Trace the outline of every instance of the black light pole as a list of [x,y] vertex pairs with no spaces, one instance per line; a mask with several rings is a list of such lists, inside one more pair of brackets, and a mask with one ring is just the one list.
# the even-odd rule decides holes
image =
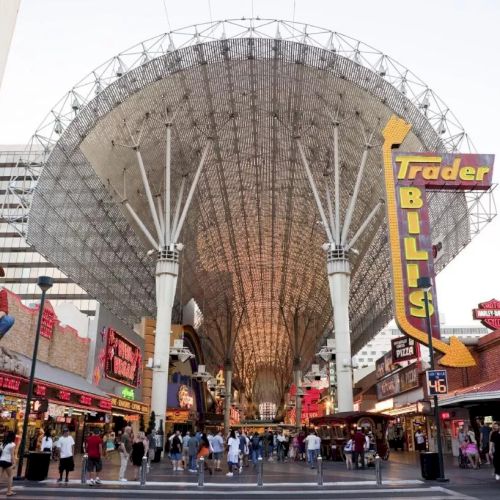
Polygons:
[[[429,308],[429,303],[428,292],[431,287],[431,281],[429,277],[420,277],[417,281],[417,287],[423,289],[424,295],[424,301],[426,321],[430,358],[431,371],[435,369],[435,363],[433,345],[432,329]],[[436,429],[438,453],[439,469],[439,476],[437,481],[445,482],[448,481],[444,476],[444,466],[442,445],[441,438],[441,428],[439,414],[439,408],[438,395],[433,395],[434,407],[434,417]]]
[[46,292],[53,286],[53,278],[45,276],[40,276],[37,281],[37,285],[41,288],[42,292],[35,338],[29,382],[23,424],[22,435],[19,453],[19,460],[16,479],[23,479],[22,473],[24,458],[24,452],[26,444],[28,423],[31,410],[31,402],[33,391],[33,387],[39,341]]

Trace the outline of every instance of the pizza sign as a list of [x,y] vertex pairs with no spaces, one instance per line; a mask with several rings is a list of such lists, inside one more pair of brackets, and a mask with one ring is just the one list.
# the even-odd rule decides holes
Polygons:
[[488,328],[495,330],[500,329],[500,300],[492,299],[486,302],[478,304],[478,308],[473,310],[473,318],[481,321],[482,324]]

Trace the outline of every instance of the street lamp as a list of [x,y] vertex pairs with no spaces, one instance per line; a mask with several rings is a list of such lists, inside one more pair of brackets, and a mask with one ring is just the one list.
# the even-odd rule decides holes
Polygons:
[[19,460],[16,479],[21,479],[24,457],[24,452],[26,444],[27,431],[31,407],[31,403],[37,356],[40,334],[46,292],[53,286],[53,278],[46,276],[39,276],[37,282],[37,284],[42,291],[41,300],[39,310],[38,320],[35,337],[29,382],[24,416],[21,442],[20,447]]
[[[431,370],[435,370],[435,362],[434,355],[432,329],[429,308],[429,299],[428,294],[431,287],[431,279],[428,277],[421,277],[417,279],[417,287],[423,290],[424,294],[424,300],[426,323],[426,328],[427,328]],[[439,469],[439,476],[437,481],[445,482],[448,481],[444,476],[444,466],[442,445],[441,438],[441,427],[439,415],[439,408],[438,395],[433,395],[434,405],[434,417],[436,428],[438,453]]]

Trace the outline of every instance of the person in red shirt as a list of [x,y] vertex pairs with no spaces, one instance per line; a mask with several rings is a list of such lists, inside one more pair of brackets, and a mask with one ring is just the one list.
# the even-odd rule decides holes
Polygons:
[[102,469],[102,461],[101,459],[103,451],[103,441],[100,435],[100,430],[96,427],[91,435],[87,438],[86,443],[85,450],[88,456],[87,471],[88,469],[90,477],[89,481],[89,485],[101,484],[101,480],[99,479],[98,474]]
[[366,440],[365,435],[360,427],[358,427],[354,437],[353,460],[355,468],[358,469],[359,467],[359,458],[361,462],[361,468],[363,469],[365,468],[364,451],[365,453]]
[[[8,306],[8,297],[6,289],[0,287],[0,341],[7,332],[8,332],[13,325],[15,321],[14,317],[9,315]],[[6,275],[4,270],[0,265],[0,278],[2,278]]]

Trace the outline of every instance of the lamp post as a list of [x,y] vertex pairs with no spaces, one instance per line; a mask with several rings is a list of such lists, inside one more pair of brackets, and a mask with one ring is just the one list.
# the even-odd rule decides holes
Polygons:
[[40,276],[37,281],[37,284],[42,291],[41,300],[39,310],[38,320],[35,337],[30,375],[25,409],[19,455],[19,460],[16,479],[22,479],[22,473],[24,458],[24,452],[26,444],[27,431],[31,407],[31,403],[37,356],[39,341],[46,292],[53,286],[53,278],[45,276]]
[[[431,370],[435,370],[435,362],[434,355],[432,329],[429,308],[429,300],[428,293],[431,287],[431,279],[428,277],[420,277],[417,281],[417,286],[423,290],[424,294],[424,300],[426,323],[426,328],[427,328]],[[448,480],[444,476],[444,466],[442,445],[441,438],[441,427],[439,415],[439,406],[438,395],[433,395],[434,405],[434,417],[436,428],[437,445],[438,449],[439,473],[438,481],[445,482]]]

